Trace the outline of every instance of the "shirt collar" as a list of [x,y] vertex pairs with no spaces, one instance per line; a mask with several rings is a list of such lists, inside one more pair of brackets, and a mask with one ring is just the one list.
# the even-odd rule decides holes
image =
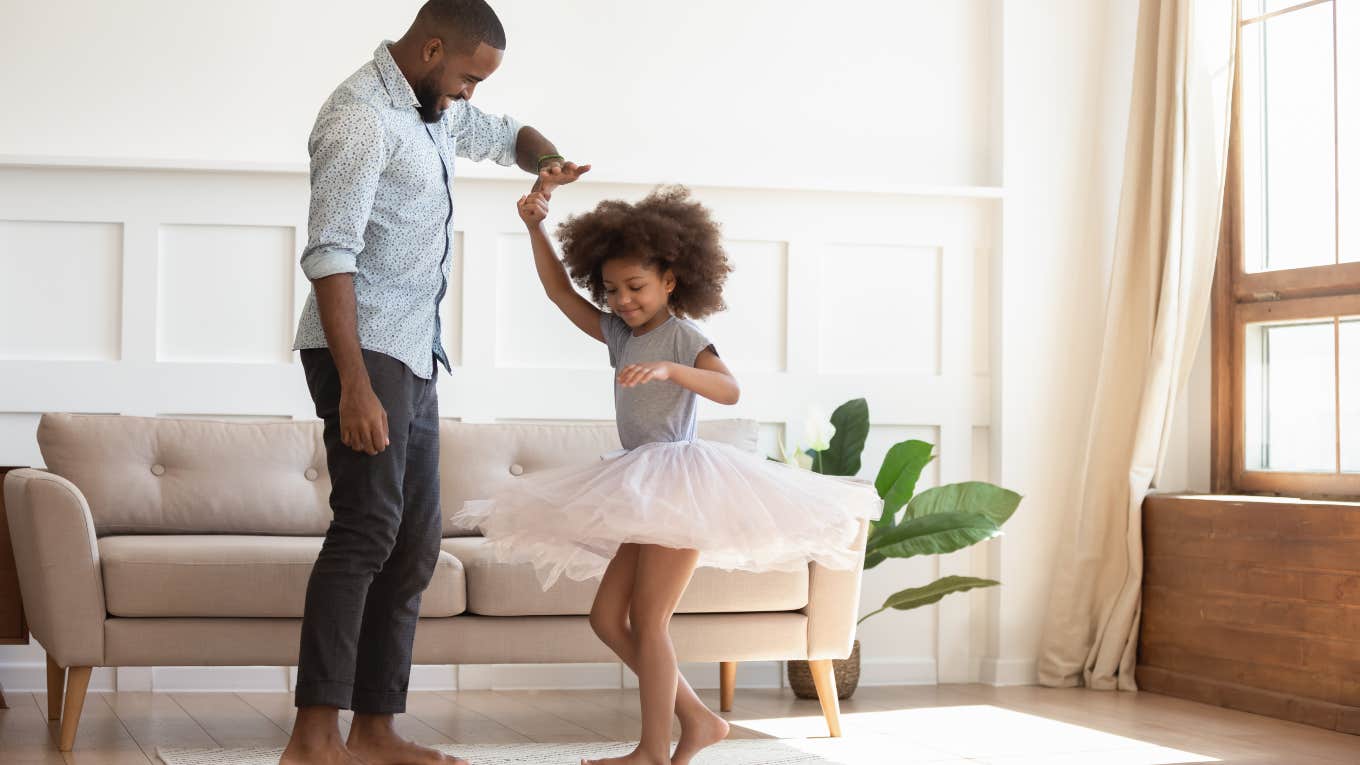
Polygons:
[[390,41],[384,40],[377,48],[374,53],[374,61],[381,79],[394,107],[419,107],[419,101],[410,84],[390,53],[389,46],[394,44]]

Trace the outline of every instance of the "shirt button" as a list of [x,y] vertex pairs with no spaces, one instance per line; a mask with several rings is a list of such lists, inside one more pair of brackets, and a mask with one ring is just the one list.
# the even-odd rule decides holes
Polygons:
[[523,466],[516,464],[512,464],[509,469],[510,473],[515,476],[519,476],[523,474],[524,470]]
[[318,471],[314,468],[308,467],[304,473],[304,477],[309,481],[315,481],[319,475]]
[[153,464],[150,469],[151,473],[156,476],[162,476],[165,472],[165,467],[160,464]]

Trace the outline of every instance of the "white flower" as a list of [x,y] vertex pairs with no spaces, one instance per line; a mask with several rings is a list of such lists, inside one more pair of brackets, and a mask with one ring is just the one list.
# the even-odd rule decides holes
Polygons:
[[802,449],[795,445],[791,448],[786,447],[782,440],[779,444],[780,459],[786,464],[806,470],[810,470],[812,466],[812,457],[805,453]]
[[820,452],[829,448],[830,442],[836,431],[835,427],[820,409],[813,407],[807,414],[804,424],[804,439],[812,450]]

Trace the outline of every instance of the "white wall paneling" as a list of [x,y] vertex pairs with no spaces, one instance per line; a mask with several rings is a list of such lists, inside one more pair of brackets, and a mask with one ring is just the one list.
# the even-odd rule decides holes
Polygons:
[[289,363],[294,331],[293,282],[297,270],[293,227],[267,226],[160,225],[157,303],[157,360],[196,363]]
[[[314,417],[295,355],[287,350],[307,287],[295,265],[306,236],[307,177],[299,173],[0,167],[1,252],[8,269],[47,291],[57,278],[46,265],[29,260],[40,252],[73,270],[92,258],[101,278],[72,314],[55,313],[31,296],[5,309],[27,324],[35,311],[56,324],[41,341],[8,339],[0,366],[0,451],[30,464],[39,460],[32,438],[38,412],[63,411],[275,419]],[[741,416],[760,421],[762,452],[774,455],[779,439],[801,437],[805,412],[814,405],[827,412],[849,397],[868,397],[875,420],[862,472],[871,478],[891,442],[914,436],[938,443],[942,456],[921,486],[970,477],[977,436],[989,426],[988,378],[975,365],[979,303],[974,258],[992,249],[998,201],[971,197],[769,191],[701,186],[693,191],[721,222],[735,269],[725,294],[730,311],[703,322],[743,385],[743,399],[735,408],[703,403],[701,417]],[[455,373],[440,377],[441,414],[476,420],[612,420],[612,389],[605,348],[574,329],[544,297],[514,205],[526,183],[464,177],[459,183],[453,272],[442,315]],[[966,596],[953,604],[875,617],[863,631],[868,682],[921,682],[968,677],[975,618]],[[212,670],[161,669],[119,675],[127,687],[190,688],[279,686],[287,676],[264,667],[237,681]],[[965,556],[888,563],[866,576],[864,606],[873,609],[889,593],[971,565]],[[557,194],[550,223],[590,208],[604,198],[640,199],[649,186],[586,182]],[[472,687],[534,684],[525,669],[499,668],[483,674],[465,668],[456,675]],[[586,667],[553,670],[550,680],[569,684],[623,683],[623,675]],[[93,311],[106,326],[92,338],[63,342]],[[778,666],[749,667],[745,683],[778,684]],[[454,682],[448,669],[420,668],[417,681],[431,685]],[[15,353],[23,341],[43,352]]]
[[118,360],[121,355],[120,318],[122,291],[123,247],[121,224],[108,222],[39,219],[35,220],[0,220],[0,314],[0,358],[23,360]]

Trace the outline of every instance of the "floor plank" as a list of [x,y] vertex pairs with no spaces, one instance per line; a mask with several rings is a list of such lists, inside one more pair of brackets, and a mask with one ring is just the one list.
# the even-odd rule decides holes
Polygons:
[[192,748],[211,747],[215,745],[214,739],[170,695],[145,692],[108,694],[104,700],[119,719],[146,756],[153,761],[157,748]]
[[[108,702],[106,693],[89,693],[84,704],[80,722],[71,752],[62,753],[64,761],[70,765],[148,765],[152,761],[138,744]],[[52,745],[55,750],[60,725],[58,721],[49,721]],[[45,712],[47,702],[43,699],[41,710]]]
[[408,697],[407,712],[425,724],[447,736],[454,742],[468,744],[530,743],[530,738],[495,720],[472,709],[461,705],[455,701],[456,695],[439,692],[429,693],[413,693]]
[[600,735],[551,713],[528,704],[507,692],[479,691],[460,691],[444,694],[461,707],[472,710],[509,728],[535,742],[588,742],[600,740]]
[[36,701],[33,694],[8,691],[6,696],[10,709],[0,710],[0,759],[7,763],[13,762],[17,765],[62,765],[64,759],[56,750],[46,719],[46,700]]
[[284,729],[234,693],[175,693],[170,696],[198,723],[219,746],[226,748],[238,747],[283,746],[287,743],[288,734]]
[[[797,699],[787,689],[738,689],[733,711],[725,716],[733,723],[733,737],[775,737],[811,751],[825,751],[838,762],[1000,765],[1164,765],[1186,762],[1215,762],[1233,765],[1354,765],[1360,762],[1360,738],[1150,693],[1117,693],[1070,689],[952,685],[947,686],[863,687],[841,705],[846,739],[829,740],[817,701]],[[88,696],[74,752],[63,754],[56,749],[57,723],[45,720],[45,693],[12,693],[10,710],[0,710],[0,763],[19,765],[153,765],[157,747],[283,746],[296,716],[290,693],[93,693]],[[415,692],[396,724],[402,734],[426,744],[477,744],[635,740],[640,726],[637,690]],[[717,690],[699,691],[706,704],[717,705]],[[347,728],[351,714],[341,713],[342,728]]]

